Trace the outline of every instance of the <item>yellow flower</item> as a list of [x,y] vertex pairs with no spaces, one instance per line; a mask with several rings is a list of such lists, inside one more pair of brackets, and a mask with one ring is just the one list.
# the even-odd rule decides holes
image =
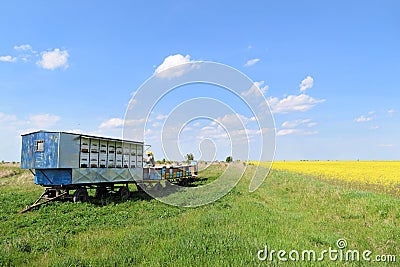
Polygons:
[[[400,185],[400,161],[288,161],[284,162],[278,161],[272,163],[272,169],[281,170],[313,176],[319,178],[344,180],[344,181],[361,183],[363,184],[384,186],[392,190],[399,191]],[[265,166],[269,166],[269,163],[259,162],[252,162],[250,163],[255,165],[259,164]]]

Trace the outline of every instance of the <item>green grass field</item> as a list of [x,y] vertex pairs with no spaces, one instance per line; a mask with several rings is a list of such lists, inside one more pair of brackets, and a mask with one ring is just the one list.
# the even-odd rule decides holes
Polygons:
[[[378,254],[399,256],[396,260],[400,263],[400,198],[380,193],[358,191],[345,186],[282,171],[273,171],[258,190],[252,194],[247,191],[252,168],[230,193],[215,203],[196,208],[181,208],[166,205],[137,192],[126,201],[119,201],[115,196],[102,201],[91,198],[89,203],[55,202],[24,214],[17,214],[21,209],[35,201],[44,189],[33,184],[33,176],[28,172],[20,171],[18,167],[0,164],[0,173],[7,174],[0,177],[0,266],[193,266],[229,266],[280,265],[276,258],[272,261],[259,261],[256,253],[267,245],[270,249],[291,251],[314,250],[318,253],[330,247],[335,248],[337,239],[345,238],[348,244],[346,249],[369,250],[373,252],[371,258]],[[344,263],[329,261],[326,256],[325,262],[287,262],[294,266],[336,266]],[[222,166],[213,166],[200,173],[202,177],[215,178],[222,170]],[[346,266],[366,266],[366,262],[346,262]]]

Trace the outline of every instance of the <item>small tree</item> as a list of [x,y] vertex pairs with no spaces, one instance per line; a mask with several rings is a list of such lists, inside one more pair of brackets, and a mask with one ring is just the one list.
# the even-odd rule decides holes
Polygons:
[[194,157],[192,153],[188,153],[190,154],[186,154],[186,159],[187,163],[188,163],[193,160],[194,160]]
[[227,156],[225,161],[228,163],[232,162],[233,160],[232,156],[228,156],[228,158]]

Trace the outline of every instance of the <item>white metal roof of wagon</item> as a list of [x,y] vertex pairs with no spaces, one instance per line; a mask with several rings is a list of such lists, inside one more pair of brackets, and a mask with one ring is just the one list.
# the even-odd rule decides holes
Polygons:
[[20,136],[24,136],[32,134],[41,132],[48,133],[59,133],[75,135],[82,137],[89,138],[95,138],[101,140],[113,141],[126,142],[138,144],[144,144],[144,142],[139,141],[135,141],[131,140],[114,138],[108,137],[98,136],[86,134],[78,133],[74,133],[62,131],[52,131],[40,130],[38,131],[31,132],[29,133],[23,134]]

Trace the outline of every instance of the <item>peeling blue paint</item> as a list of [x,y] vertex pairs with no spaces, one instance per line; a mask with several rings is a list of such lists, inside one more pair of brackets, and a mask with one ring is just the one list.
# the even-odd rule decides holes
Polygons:
[[[22,136],[21,166],[22,169],[37,169],[54,168],[58,168],[58,155],[59,139],[60,133],[40,132],[36,132],[34,133]],[[36,151],[36,141],[43,141],[44,145],[44,151]]]

